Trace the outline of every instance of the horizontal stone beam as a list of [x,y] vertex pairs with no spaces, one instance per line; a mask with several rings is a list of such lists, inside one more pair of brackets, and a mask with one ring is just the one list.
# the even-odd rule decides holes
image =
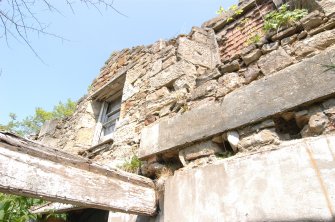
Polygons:
[[309,138],[287,142],[277,149],[240,157],[233,157],[216,164],[177,173],[166,182],[165,186],[164,219],[168,221],[181,221],[185,222],[204,221],[294,221],[334,221],[335,215],[335,135]]
[[137,175],[128,173],[115,169],[110,169],[90,162],[90,160],[70,155],[44,146],[8,133],[0,133],[0,192],[9,193],[47,199],[48,201],[65,203],[88,208],[94,208],[122,212],[144,215],[153,215],[156,211],[156,195],[154,183],[150,179]]
[[305,103],[316,100],[335,93],[335,70],[326,71],[326,66],[332,63],[332,58],[335,58],[335,48],[333,47],[315,56],[288,67],[276,73],[272,74],[234,91],[225,96],[221,104],[215,103],[199,108],[194,109],[184,113],[183,115],[159,122],[142,130],[140,149],[140,158],[144,158],[155,154],[167,152],[196,141],[204,139],[231,129],[237,128],[260,120],[273,115],[293,108]]

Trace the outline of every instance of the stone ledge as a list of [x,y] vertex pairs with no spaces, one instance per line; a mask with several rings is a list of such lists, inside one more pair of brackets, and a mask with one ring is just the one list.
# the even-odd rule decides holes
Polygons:
[[286,68],[278,72],[254,82],[235,91],[225,96],[222,104],[213,103],[203,107],[189,111],[180,116],[175,117],[158,123],[142,130],[141,141],[139,153],[140,158],[145,158],[149,156],[170,151],[194,142],[202,140],[231,129],[237,128],[263,119],[273,115],[296,107],[302,104],[316,100],[335,93],[335,71],[331,71],[325,72],[325,62],[331,63],[331,58],[335,57],[335,46],[318,55]]

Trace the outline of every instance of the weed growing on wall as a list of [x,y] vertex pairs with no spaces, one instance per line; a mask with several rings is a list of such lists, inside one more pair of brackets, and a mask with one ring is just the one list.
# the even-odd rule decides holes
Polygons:
[[132,173],[137,173],[141,166],[141,162],[137,156],[135,155],[133,155],[131,159],[125,162],[121,167],[121,169],[123,169],[125,171]]
[[284,4],[277,10],[279,11],[275,11],[268,13],[265,17],[264,26],[264,30],[267,32],[274,31],[278,31],[280,28],[291,25],[298,21],[302,18],[308,14],[308,13],[307,9],[296,9],[292,11],[289,10],[289,6],[288,4]]
[[[233,16],[228,17],[227,20],[227,22],[229,22],[233,20],[234,18],[232,17],[238,15],[239,15],[243,13],[243,10],[241,9],[236,5],[232,5],[228,10],[228,11],[232,11],[233,12]],[[220,6],[218,11],[215,11],[217,12],[215,13],[220,15],[224,13],[228,13],[227,12],[222,6]]]
[[246,44],[247,46],[253,44],[260,42],[260,41],[263,36],[263,34],[261,33],[257,33],[253,35],[246,41]]

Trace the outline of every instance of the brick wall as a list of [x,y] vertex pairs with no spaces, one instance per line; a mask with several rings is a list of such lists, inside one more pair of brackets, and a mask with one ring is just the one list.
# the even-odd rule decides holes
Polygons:
[[231,23],[227,25],[221,30],[216,33],[219,41],[218,42],[220,50],[221,58],[223,60],[229,59],[234,55],[239,53],[239,51],[247,46],[250,39],[257,34],[262,35],[263,17],[269,12],[273,10],[273,5],[272,1],[267,1],[267,2],[257,7],[256,6],[252,10],[248,11],[245,15],[237,19]]

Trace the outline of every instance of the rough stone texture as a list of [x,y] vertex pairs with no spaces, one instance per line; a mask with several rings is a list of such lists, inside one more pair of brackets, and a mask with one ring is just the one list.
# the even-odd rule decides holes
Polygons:
[[315,11],[306,16],[302,19],[301,20],[302,25],[306,31],[312,30],[312,29],[317,27],[321,25],[323,22],[324,15],[323,15],[317,10],[315,10]]
[[257,78],[261,73],[261,70],[259,69],[257,65],[252,65],[254,66],[249,66],[247,70],[243,73],[245,78],[245,81],[247,84],[251,82]]
[[314,35],[324,31],[327,30],[333,29],[335,26],[335,20],[334,18],[330,18],[332,19],[329,19],[327,23],[321,25],[314,29],[309,32],[310,35]]
[[56,119],[54,120],[49,120],[45,122],[41,128],[41,129],[38,136],[41,137],[45,135],[49,135],[54,133],[59,122],[60,121]]
[[235,72],[239,70],[240,68],[240,66],[237,60],[234,60],[233,62],[220,66],[219,68],[221,72],[222,73],[226,73]]
[[196,70],[194,65],[191,64],[184,61],[181,61],[171,66],[165,70],[159,73],[155,76],[150,78],[149,82],[150,86],[154,88],[158,88],[169,85],[170,84],[177,79],[182,76],[187,74],[188,75],[196,74]]
[[270,129],[266,129],[262,130],[254,135],[249,136],[241,139],[239,143],[238,142],[238,147],[239,151],[243,152],[244,151],[256,151],[262,146],[272,144],[276,145],[280,144],[278,135],[276,133],[274,128]]
[[293,26],[295,27],[291,27],[284,30],[278,33],[277,33],[271,38],[273,42],[274,41],[280,40],[282,39],[293,35],[297,33],[297,27]]
[[222,151],[220,147],[215,143],[211,141],[205,141],[207,142],[202,142],[183,149],[183,150],[180,151],[181,155],[185,158],[185,160],[189,161],[202,157],[212,155],[216,153],[218,153]]
[[290,65],[294,62],[293,58],[288,55],[283,48],[280,47],[279,49],[261,57],[258,62],[258,65],[262,71],[264,75],[268,75],[276,71],[278,71]]
[[243,85],[244,81],[245,80],[241,77],[240,77],[238,73],[228,73],[219,78],[218,82],[219,84],[218,90],[216,96],[219,97],[223,96],[234,90]]
[[196,88],[192,93],[192,98],[193,100],[201,98],[205,96],[211,96],[215,95],[216,92],[218,87],[218,84],[216,80],[212,80],[208,81]]
[[[186,112],[182,115],[159,123],[142,131],[140,150],[140,155],[142,158],[153,154],[166,151],[188,143],[215,135],[221,132],[253,122],[313,100],[335,93],[335,76],[333,72],[324,72],[324,68],[320,65],[314,64],[321,64],[330,57],[335,56],[335,48],[323,52],[318,55],[291,66],[274,74],[226,95],[223,100],[222,104],[209,104],[208,106]],[[323,78],[319,78],[321,74]]]
[[274,50],[277,50],[279,46],[279,43],[277,42],[273,42],[275,43],[271,43],[265,44],[263,45],[261,51],[262,49],[263,54],[269,53],[270,52]]
[[219,69],[213,69],[215,70],[207,71],[206,73],[206,71],[196,78],[196,85],[199,86],[206,82],[210,80],[216,79],[222,75],[218,70]]
[[302,57],[307,55],[315,51],[316,50],[322,50],[334,44],[335,42],[335,30],[330,30],[318,34],[312,37],[299,42],[294,46],[295,50],[294,49],[295,53],[298,57]]
[[327,117],[324,113],[320,112],[310,117],[308,125],[311,132],[316,134],[320,134],[324,131],[326,126],[329,121]]
[[332,0],[319,0],[315,2],[317,2],[317,3],[322,9],[325,13],[326,16],[329,16],[334,15],[335,9],[335,2]]
[[262,56],[262,51],[258,49],[256,49],[247,54],[246,55],[242,55],[242,58],[246,65],[248,65],[257,60]]
[[214,41],[211,45],[210,45],[198,43],[190,40],[185,37],[178,38],[179,46],[177,50],[177,54],[182,58],[193,63],[193,64],[197,64],[210,68],[214,68],[217,64],[221,63],[217,53],[211,48],[215,47]]
[[333,207],[335,203],[335,189],[334,185],[335,175],[335,164],[333,154],[335,150],[335,136],[323,136],[318,138],[312,138],[294,141],[283,144],[278,150],[264,152],[246,156],[226,159],[217,164],[175,173],[167,182],[165,186],[165,221],[172,222],[182,221],[187,222],[220,221],[226,222],[238,221],[333,221]]

